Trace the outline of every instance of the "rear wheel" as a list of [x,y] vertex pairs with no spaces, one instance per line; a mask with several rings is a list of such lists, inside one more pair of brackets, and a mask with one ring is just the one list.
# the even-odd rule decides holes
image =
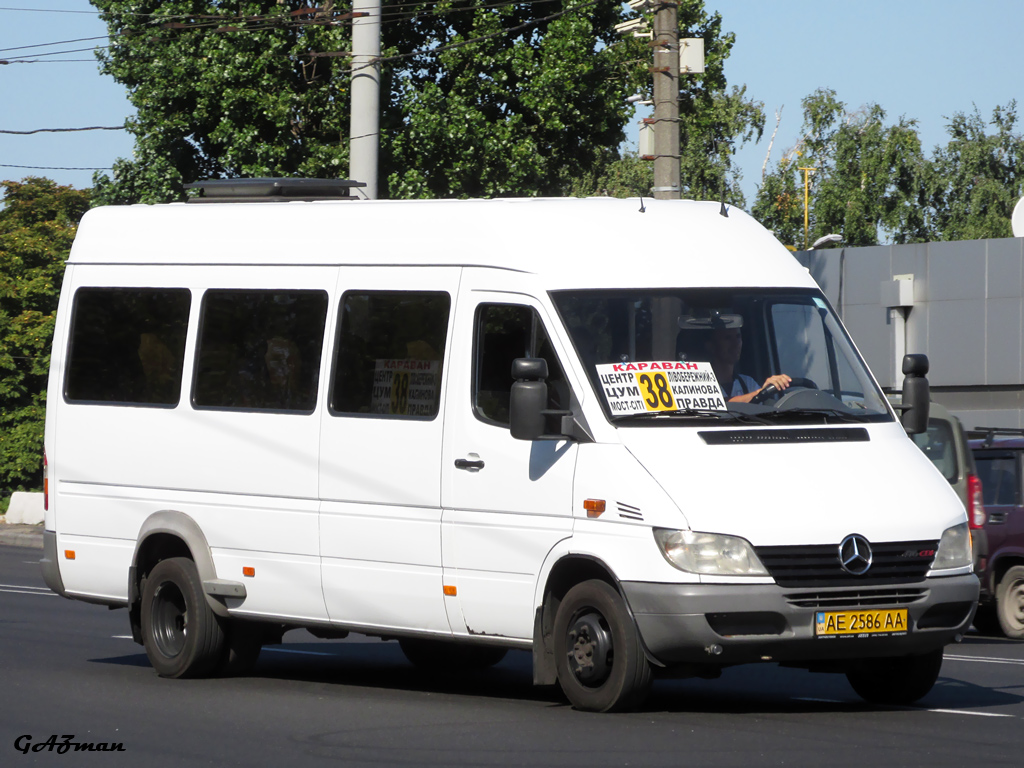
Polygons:
[[399,644],[406,658],[416,667],[431,671],[463,671],[484,669],[500,662],[506,655],[507,649],[503,647],[431,640],[418,638],[401,638]]
[[632,709],[640,705],[650,689],[651,670],[643,651],[637,629],[619,593],[603,580],[589,580],[571,588],[560,604],[554,622],[554,649],[558,680],[562,689],[575,708],[587,711],[611,711]]
[[856,693],[869,703],[907,705],[914,703],[929,693],[938,678],[943,658],[943,648],[922,655],[860,660],[846,672],[847,678]]
[[1004,575],[1000,581],[996,591],[997,614],[1000,626],[1007,637],[1019,640],[1024,639],[1024,566],[1013,566]]
[[144,646],[151,664],[160,676],[173,678],[206,676],[213,671],[222,658],[225,638],[221,619],[214,614],[207,604],[200,579],[192,560],[184,557],[176,557],[158,562],[144,581],[141,611],[141,627]]

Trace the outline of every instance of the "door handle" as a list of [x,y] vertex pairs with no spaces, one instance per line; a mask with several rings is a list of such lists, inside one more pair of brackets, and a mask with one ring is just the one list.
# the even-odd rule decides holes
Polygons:
[[454,463],[456,468],[468,470],[477,470],[482,469],[485,465],[483,460],[473,460],[461,458],[460,459],[456,459]]

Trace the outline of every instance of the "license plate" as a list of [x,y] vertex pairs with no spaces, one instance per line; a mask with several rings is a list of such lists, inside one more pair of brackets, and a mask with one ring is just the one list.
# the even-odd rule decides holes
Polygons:
[[815,636],[820,637],[845,636],[881,636],[906,634],[908,630],[908,609],[887,609],[885,610],[862,610],[831,612],[815,612]]

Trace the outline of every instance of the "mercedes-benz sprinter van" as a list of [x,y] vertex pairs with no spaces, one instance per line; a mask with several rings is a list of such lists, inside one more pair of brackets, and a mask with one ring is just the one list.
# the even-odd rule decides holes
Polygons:
[[846,675],[859,695],[872,702],[911,702],[927,694],[939,673],[944,648],[969,628],[978,596],[965,510],[952,489],[906,434],[927,424],[926,360],[908,355],[902,424],[816,283],[766,229],[740,210],[706,202],[599,199],[440,201],[298,200],[279,193],[288,182],[231,186],[222,198],[212,184],[198,203],[97,208],[85,214],[67,265],[54,336],[45,437],[47,500],[43,569],[49,587],[65,597],[126,608],[133,635],[162,677],[214,675],[242,671],[286,629],[301,627],[327,637],[352,632],[397,639],[414,664],[452,667],[494,664],[509,648],[532,651],[535,683],[560,685],[574,706],[599,711],[636,707],[656,675],[713,677],[730,665],[764,661]]

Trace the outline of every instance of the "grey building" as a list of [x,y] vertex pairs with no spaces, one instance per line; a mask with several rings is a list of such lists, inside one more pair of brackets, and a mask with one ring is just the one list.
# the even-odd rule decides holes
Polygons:
[[959,416],[966,427],[983,426],[1024,428],[1024,253],[1024,238],[998,239],[804,251],[793,254],[809,270],[844,321],[860,351],[886,391],[899,391],[902,380],[900,364],[904,352],[928,354],[933,398]]

